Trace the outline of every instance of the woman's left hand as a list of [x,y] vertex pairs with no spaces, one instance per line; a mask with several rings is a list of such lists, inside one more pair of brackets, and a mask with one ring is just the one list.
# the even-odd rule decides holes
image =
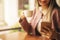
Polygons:
[[50,37],[52,34],[52,29],[50,23],[42,23],[41,32],[42,35],[46,35]]

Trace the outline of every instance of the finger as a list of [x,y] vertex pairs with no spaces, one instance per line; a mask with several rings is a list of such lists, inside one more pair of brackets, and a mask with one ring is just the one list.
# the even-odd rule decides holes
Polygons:
[[45,34],[51,34],[52,32],[53,31],[49,29],[51,28],[46,27],[42,28],[48,33]]
[[20,19],[21,18],[22,19],[26,18],[25,15],[21,15]]
[[41,29],[41,32],[45,33],[49,32],[45,30],[46,29]]
[[51,27],[45,26],[42,28],[49,32],[50,31],[53,29],[49,28]]

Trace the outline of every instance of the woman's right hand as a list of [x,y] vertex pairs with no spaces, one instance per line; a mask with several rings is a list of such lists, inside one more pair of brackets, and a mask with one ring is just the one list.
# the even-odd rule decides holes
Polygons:
[[23,13],[22,15],[21,13],[19,22],[21,22],[26,19],[25,15]]
[[23,14],[19,17],[22,19],[26,18],[24,14]]

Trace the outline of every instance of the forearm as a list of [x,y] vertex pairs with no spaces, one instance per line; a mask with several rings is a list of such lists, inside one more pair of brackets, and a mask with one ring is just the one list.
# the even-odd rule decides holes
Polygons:
[[31,26],[27,21],[25,17],[24,19],[20,19],[19,22],[25,31],[28,32],[29,30],[30,28],[31,30]]
[[59,21],[56,19],[58,18],[55,13],[53,16],[53,22],[55,30],[55,31],[60,32],[59,26],[60,28],[59,24]]

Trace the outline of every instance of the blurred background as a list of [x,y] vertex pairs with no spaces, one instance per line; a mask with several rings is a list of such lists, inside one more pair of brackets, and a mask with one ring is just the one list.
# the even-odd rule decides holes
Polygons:
[[[22,26],[19,23],[20,16],[24,12],[25,13],[27,12],[27,14],[24,14],[27,15],[28,14],[29,15],[30,14],[31,15],[30,13],[28,14],[29,11],[33,11],[34,7],[35,0],[0,0],[0,40],[23,40],[26,34],[26,32],[24,32],[24,30],[23,30]],[[28,20],[28,22],[31,19],[31,16],[26,16]],[[18,28],[18,27],[20,28],[21,27],[21,30],[18,29],[17,30],[13,30],[12,28]],[[7,30],[7,29],[12,29],[12,30]],[[1,31],[2,30],[2,31]]]

